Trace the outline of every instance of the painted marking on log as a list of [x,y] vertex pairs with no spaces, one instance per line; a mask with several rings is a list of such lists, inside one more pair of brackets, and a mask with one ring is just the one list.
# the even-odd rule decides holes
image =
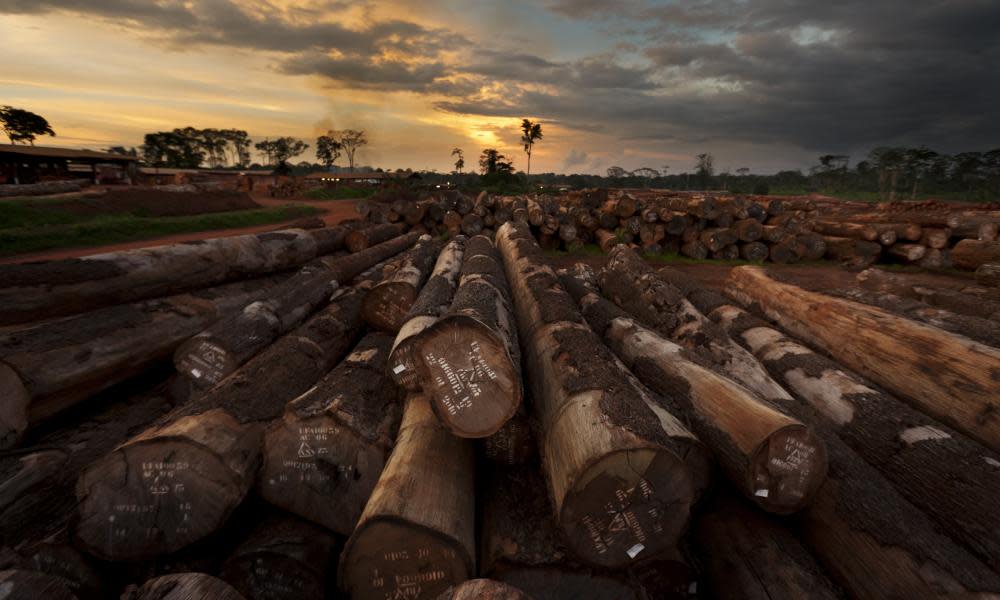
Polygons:
[[398,375],[399,374],[406,370],[406,366],[402,363],[393,368],[393,373]]
[[633,559],[646,547],[642,544],[637,543],[627,550],[626,553],[628,554],[629,558]]
[[983,456],[984,461],[988,464],[994,467],[1000,468],[1000,462],[995,459],[991,458],[992,457]]
[[769,490],[767,489],[759,489],[755,491],[755,496],[766,498],[770,497],[769,496]]
[[852,421],[855,408],[852,402],[844,399],[845,394],[863,394],[876,393],[872,389],[858,383],[840,371],[824,371],[821,377],[817,378],[808,376],[802,369],[797,368],[786,372],[784,376],[785,380],[793,390],[804,398],[818,411],[838,425],[843,425]]
[[900,433],[900,439],[909,445],[913,445],[919,442],[932,440],[945,439],[950,439],[951,435],[946,432],[932,426],[917,426],[905,430]]

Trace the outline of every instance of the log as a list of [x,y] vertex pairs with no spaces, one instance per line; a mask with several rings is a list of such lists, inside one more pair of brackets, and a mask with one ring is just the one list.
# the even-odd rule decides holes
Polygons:
[[958,291],[933,288],[922,285],[917,281],[900,274],[891,273],[881,269],[871,268],[858,274],[856,280],[861,288],[882,293],[892,293],[905,297],[917,299],[929,305],[948,310],[958,314],[987,319],[1000,319],[1000,301],[995,301]]
[[746,242],[754,242],[760,239],[763,234],[763,228],[758,220],[750,218],[739,220],[734,222],[731,228],[735,233],[739,241]]
[[712,252],[709,256],[714,260],[730,261],[739,259],[740,254],[738,245],[731,245],[722,248],[718,251]]
[[790,240],[772,244],[769,247],[769,257],[772,262],[780,264],[788,264],[797,262],[801,258],[794,245],[794,237]]
[[948,216],[947,223],[953,237],[975,239],[982,241],[994,241],[997,237],[997,230],[1000,218],[994,215],[976,215],[955,213]]
[[515,325],[511,314],[510,295],[500,256],[491,240],[480,236],[469,239],[465,248],[461,273],[452,304],[447,313],[421,333],[418,343],[418,378],[420,386],[428,396],[438,417],[452,433],[461,437],[479,438],[491,435],[516,413],[521,403],[520,356]]
[[521,465],[530,462],[537,453],[537,445],[530,421],[524,411],[524,403],[516,415],[509,420],[495,433],[484,439],[482,444],[483,454],[491,462],[509,466]]
[[975,271],[975,278],[978,285],[989,287],[1000,287],[1000,264],[980,264]]
[[[497,233],[498,244],[511,287],[520,338],[526,351],[525,363],[535,405],[535,415],[544,434],[541,447],[555,518],[573,552],[587,563],[608,567],[621,567],[675,545],[686,523],[690,507],[706,482],[708,467],[703,448],[693,435],[646,391],[634,385],[609,349],[603,345],[583,319],[569,295],[560,288],[556,274],[545,263],[528,227],[507,223]],[[669,512],[657,508],[667,505],[674,507]]]
[[480,574],[517,587],[536,600],[560,600],[566,598],[578,598],[584,600],[638,600],[639,594],[623,574],[588,567],[574,560],[563,542],[559,529],[551,518],[552,508],[547,495],[544,478],[536,469],[529,466],[498,468],[489,471],[485,481],[482,512]]
[[813,225],[813,231],[822,235],[839,237],[874,242],[879,241],[879,233],[877,229],[867,224],[830,221],[815,221]]
[[665,223],[666,232],[670,235],[679,236],[692,224],[690,218],[684,213],[673,211],[666,208],[661,208],[659,214],[660,220]]
[[487,579],[473,579],[460,584],[447,590],[439,596],[436,600],[532,600],[532,598],[517,588],[507,584]]
[[243,596],[227,583],[210,575],[199,573],[190,572],[172,574],[158,577],[147,582],[137,589],[128,590],[122,596],[122,600],[193,600],[197,599],[228,600],[245,600]]
[[560,227],[558,232],[559,238],[565,242],[569,242],[574,240],[577,238],[578,232],[576,226],[571,223],[563,223]]
[[989,242],[967,239],[962,239],[951,250],[951,261],[957,269],[976,270],[980,265],[1000,263],[1000,241]]
[[239,310],[262,291],[279,283],[277,276],[239,282],[165,298],[109,307],[11,332],[0,339],[0,449],[17,445],[29,427],[45,422],[98,393],[148,370],[158,362],[167,359],[182,342],[218,319]]
[[794,236],[794,250],[802,260],[816,261],[820,260],[826,255],[826,242],[823,236],[810,232],[798,234]]
[[849,267],[856,268],[866,267],[875,262],[881,253],[881,245],[877,243],[858,240],[851,238],[827,236],[823,236],[826,246],[826,258],[839,261]]
[[870,223],[869,225],[874,228],[879,232],[880,242],[883,238],[882,237],[890,232],[895,235],[897,241],[919,242],[923,235],[921,225],[914,223]]
[[745,495],[763,509],[778,514],[791,514],[809,503],[826,476],[825,449],[817,437],[805,426],[743,387],[699,364],[696,357],[637,322],[598,293],[588,267],[579,263],[573,272],[561,272],[560,281],[581,306],[589,323],[639,379],[666,401],[673,414],[683,416],[701,440],[707,444],[730,479]]
[[471,577],[475,570],[474,452],[469,441],[451,435],[437,420],[426,397],[416,394],[408,397],[395,447],[358,524],[341,554],[338,581],[346,593],[360,600],[405,596],[411,598],[434,598],[448,588]]
[[622,241],[614,232],[603,229],[597,229],[595,235],[598,244],[602,251],[609,252],[612,247],[622,243]]
[[930,248],[941,249],[947,248],[951,232],[949,228],[932,228],[924,227],[923,234],[920,243]]
[[724,305],[713,311],[717,319],[765,364],[770,372],[813,409],[840,438],[884,475],[912,503],[941,524],[953,538],[963,543],[994,569],[1000,568],[1000,513],[993,509],[1000,489],[1000,453],[988,449],[870,385],[864,380],[738,308]]
[[75,600],[79,599],[72,591],[69,582],[61,578],[30,570],[10,569],[0,571],[0,590],[5,600],[35,600],[42,598],[49,600]]
[[830,297],[773,280],[759,267],[737,267],[731,271],[727,283],[727,291],[741,302],[758,306],[766,316],[800,339],[827,352],[838,361],[907,400],[921,411],[980,441],[994,450],[1000,449],[1000,412],[995,402],[1000,395],[1000,385],[994,376],[1000,360],[1000,350],[862,304]]
[[450,308],[461,268],[466,240],[461,236],[448,243],[439,255],[429,278],[408,312],[404,323],[400,328],[393,346],[388,363],[393,378],[396,384],[411,392],[420,390],[418,343],[421,333],[433,324]]
[[745,260],[753,262],[763,262],[768,258],[769,252],[768,246],[761,242],[750,242],[741,245],[739,248],[740,256]]
[[353,231],[346,236],[344,243],[346,248],[352,253],[357,253],[368,248],[402,235],[406,233],[406,225],[399,223],[378,225]]
[[927,269],[944,269],[951,268],[952,265],[950,257],[950,251],[946,249],[934,249],[928,248],[924,256],[917,264],[921,267]]
[[730,228],[717,228],[707,229],[701,232],[699,240],[711,251],[716,252],[727,246],[734,244],[738,241],[737,236]]
[[457,211],[451,210],[446,211],[442,220],[443,224],[451,235],[457,235],[461,233],[461,226],[463,218]]
[[289,516],[275,514],[267,517],[251,531],[237,549],[228,557],[221,570],[220,577],[248,600],[324,600],[327,588],[332,588],[335,563],[336,538],[321,528]]
[[910,263],[919,261],[924,257],[927,251],[927,247],[920,244],[914,244],[898,243],[888,247],[887,251],[890,255]]
[[170,295],[244,278],[256,277],[297,267],[317,256],[318,247],[315,235],[302,229],[209,239],[190,243],[168,245],[94,255],[85,257],[42,262],[0,265],[0,304],[4,309],[0,314],[0,326],[78,313],[111,305]]
[[696,240],[683,244],[680,248],[680,253],[685,256],[697,260],[705,260],[708,256],[708,250],[705,245]]
[[264,438],[263,461],[257,483],[258,493],[268,502],[345,536],[352,532],[388,458],[400,420],[399,394],[388,375],[386,363],[393,339],[387,334],[375,332],[368,334],[344,360],[306,392],[289,403],[282,417],[268,425]]
[[461,232],[466,235],[473,236],[480,234],[484,227],[483,219],[477,215],[470,213],[462,217],[461,226]]
[[174,410],[152,426],[87,468],[77,482],[78,522],[75,532],[79,543],[93,555],[109,559],[138,559],[176,551],[208,535],[222,524],[245,497],[254,480],[260,460],[264,424],[280,416],[286,403],[313,386],[349,349],[361,331],[360,307],[364,295],[374,282],[368,280],[342,290],[329,306],[263,351],[219,385]]
[[421,288],[427,279],[435,263],[436,258],[443,245],[429,236],[422,236],[403,260],[398,270],[385,280],[374,286],[365,297],[362,307],[362,316],[368,325],[381,331],[396,333],[402,325]]
[[719,496],[711,502],[692,525],[692,538],[702,565],[708,594],[720,600],[767,600],[807,598],[829,600],[840,600],[844,595],[830,580],[816,560],[798,538],[783,525],[759,513],[733,497]]

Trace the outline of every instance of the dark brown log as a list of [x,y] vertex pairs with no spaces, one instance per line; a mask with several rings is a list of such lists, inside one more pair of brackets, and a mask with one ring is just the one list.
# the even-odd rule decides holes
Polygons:
[[248,600],[324,600],[327,589],[333,589],[335,568],[335,537],[321,528],[287,515],[271,515],[253,529],[244,541],[226,561],[219,576]]
[[916,262],[923,258],[927,251],[927,247],[919,244],[914,244],[899,243],[887,247],[887,253],[906,262]]
[[622,241],[614,232],[603,229],[598,229],[595,234],[598,244],[602,251],[607,252],[616,245],[622,243]]
[[652,207],[647,207],[641,211],[641,219],[646,223],[654,223],[659,220],[659,214],[657,209]]
[[878,259],[882,246],[877,243],[842,237],[824,236],[824,240],[826,244],[826,257],[838,261],[853,268],[867,267]]
[[882,293],[890,293],[905,297],[917,299],[929,305],[948,310],[955,313],[985,319],[1000,319],[1000,301],[995,301],[958,291],[934,288],[923,285],[902,274],[891,273],[882,269],[870,268],[858,274],[856,279],[860,287]]
[[773,280],[761,268],[748,266],[732,269],[727,284],[727,291],[741,302],[754,304],[783,328],[814,347],[821,348],[837,360],[904,398],[918,409],[975,438],[994,450],[1000,449],[1000,414],[995,400],[1000,396],[1000,384],[994,376],[1000,360],[1000,350],[983,345],[966,338],[896,316],[877,308],[812,292]]
[[717,497],[696,519],[692,527],[692,538],[702,565],[707,592],[720,600],[788,600],[805,599],[840,600],[845,596],[828,578],[816,560],[791,531],[781,524],[753,510],[741,501],[731,497]]
[[767,245],[761,242],[751,242],[740,245],[739,248],[740,256],[745,260],[756,262],[763,262],[768,258],[769,252]]
[[475,570],[474,519],[474,453],[470,442],[450,434],[437,420],[426,397],[416,394],[408,397],[395,448],[355,530],[348,541],[340,559],[339,584],[353,598],[363,600],[399,597],[404,594],[409,598],[434,598],[448,588],[471,577]]
[[383,333],[369,333],[341,363],[306,392],[288,404],[282,417],[268,425],[264,440],[263,460],[257,487],[260,494],[267,501],[343,535],[349,535],[353,530],[387,460],[399,424],[400,414],[398,389],[389,378],[386,363],[393,337]]
[[769,243],[777,243],[785,240],[790,235],[783,227],[770,225],[762,225],[762,240]]
[[711,253],[710,256],[713,260],[719,260],[730,261],[739,259],[740,255],[738,246],[734,245],[730,245]]
[[[574,554],[592,564],[618,568],[675,545],[687,519],[687,510],[701,492],[708,469],[703,447],[686,428],[647,392],[634,384],[608,348],[603,345],[583,319],[571,297],[560,287],[555,273],[545,263],[527,227],[508,223],[497,232],[498,244],[512,289],[519,333],[526,351],[525,363],[535,405],[535,415],[544,434],[541,447],[556,520]],[[667,504],[673,507],[668,512],[660,509]]]
[[460,234],[463,217],[457,211],[449,210],[443,216],[442,222],[452,236]]
[[944,269],[951,268],[952,264],[950,256],[950,251],[947,249],[936,249],[928,248],[923,258],[918,263],[919,266],[927,269]]
[[388,367],[395,382],[409,391],[418,391],[420,387],[420,364],[418,343],[421,333],[433,324],[450,308],[461,268],[466,240],[463,235],[452,241],[441,251],[429,278],[407,314],[406,318],[397,335],[388,363]]
[[369,227],[365,229],[361,229],[350,232],[346,237],[344,243],[347,249],[352,253],[357,253],[368,248],[402,235],[406,232],[407,228],[405,224],[386,224]]
[[683,417],[713,452],[729,478],[749,498],[765,510],[779,514],[793,513],[808,504],[826,476],[826,460],[824,446],[810,430],[749,390],[699,364],[701,359],[639,324],[629,315],[600,296],[585,265],[577,265],[574,276],[567,272],[561,278],[565,286],[581,305],[588,321],[637,377],[667,402],[672,413]]
[[[1000,491],[1000,455],[873,387],[856,375],[840,368],[838,364],[798,343],[761,320],[755,318],[736,307],[723,305],[712,313],[738,339],[762,361],[771,373],[814,410],[848,445],[883,474],[911,502],[941,524],[953,538],[963,543],[995,569],[1000,565],[1000,513],[992,508]],[[940,481],[948,481],[948,486],[941,486]]]
[[480,574],[516,586],[536,600],[559,600],[567,598],[586,600],[639,600],[639,594],[629,583],[624,574],[589,568],[575,561],[563,542],[559,529],[551,517],[553,510],[547,495],[543,476],[531,467],[493,468],[488,474],[483,497],[484,505],[482,510]]
[[711,251],[716,252],[727,246],[734,244],[738,241],[737,236],[733,231],[728,228],[715,228],[702,231],[699,240]]
[[154,425],[87,468],[78,481],[79,521],[75,532],[81,545],[94,555],[111,559],[136,559],[175,551],[203,538],[220,526],[248,493],[260,461],[264,424],[281,415],[286,403],[307,390],[348,352],[361,331],[360,307],[364,295],[375,281],[365,280],[353,287],[340,290],[329,306],[260,353],[222,383],[175,410]]
[[619,192],[614,202],[614,210],[616,215],[620,218],[628,218],[635,214],[638,209],[638,202],[636,198],[630,194],[623,192]]
[[437,600],[532,600],[532,598],[516,587],[500,582],[487,579],[473,579],[448,589],[437,598]]
[[303,230],[285,230],[274,232],[218,238],[183,244],[168,245],[45,262],[0,265],[0,304],[4,309],[0,314],[0,326],[78,313],[110,305],[169,295],[250,277],[256,277],[297,267],[316,257],[319,249],[316,235]]
[[747,218],[734,222],[731,228],[736,235],[739,241],[748,242],[753,242],[759,240],[763,234],[763,228],[759,221],[751,218]]
[[521,409],[496,432],[482,441],[483,455],[492,462],[508,466],[513,466],[528,463],[537,455],[537,444],[531,424],[524,410],[524,404],[522,403]]
[[1000,264],[983,264],[977,267],[975,273],[975,278],[978,285],[990,287],[1000,287]]
[[974,270],[983,264],[993,264],[1000,263],[1000,241],[989,242],[967,239],[958,242],[951,250],[951,259],[956,268],[968,270]]
[[995,214],[987,214],[983,215],[954,213],[948,216],[947,223],[953,237],[972,239],[983,241],[995,241],[997,237],[997,230],[1000,223],[1000,217]]
[[69,584],[66,580],[37,571],[12,569],[0,571],[0,590],[5,600],[78,600],[78,596],[73,593]]
[[167,575],[150,580],[137,589],[128,590],[121,596],[123,600],[247,600],[231,586],[223,581],[207,574],[190,572]]
[[802,260],[817,261],[823,258],[826,253],[826,242],[823,236],[810,232],[795,234],[793,246],[794,250]]
[[708,256],[708,249],[699,241],[695,240],[684,244],[680,248],[680,253],[684,256],[698,260],[705,260]]
[[413,226],[421,223],[427,214],[428,208],[432,201],[419,201],[415,202],[409,202],[404,205],[402,215],[406,224]]
[[471,213],[464,216],[461,223],[461,232],[466,235],[473,236],[480,234],[482,231],[484,226],[482,218],[474,214]]
[[666,225],[666,232],[671,235],[680,235],[691,225],[690,218],[684,213],[677,212],[664,208],[659,213],[660,218]]
[[861,240],[871,242],[877,242],[879,238],[879,232],[873,227],[867,224],[832,221],[815,221],[813,224],[813,231],[822,235]]
[[769,247],[769,257],[771,261],[780,264],[788,264],[796,262],[801,258],[793,244],[794,237],[792,241],[787,241],[771,244]]
[[576,226],[571,223],[565,223],[560,226],[558,234],[560,238],[565,242],[571,241],[577,238],[577,230]]
[[870,223],[869,225],[877,230],[880,236],[880,242],[882,239],[882,235],[892,231],[898,241],[919,242],[922,237],[922,228],[919,224],[913,223]]
[[229,284],[185,294],[105,308],[11,332],[0,339],[0,449],[16,445],[28,428],[48,420],[101,391],[146,371],[158,362],[166,360],[183,341],[217,320],[242,308],[263,290],[279,283],[280,278],[274,276]]
[[407,253],[398,270],[385,280],[379,283],[366,295],[362,308],[362,315],[368,325],[382,331],[393,333],[398,332],[423,285],[429,276],[442,245],[439,241],[423,235],[417,242],[411,252]]
[[931,228],[925,227],[920,242],[921,244],[930,248],[942,249],[948,247],[948,242],[952,232],[947,228]]
[[408,249],[415,241],[416,234],[406,234],[378,244],[353,254],[337,258],[327,257],[305,267],[279,286],[273,287],[237,312],[216,322],[181,345],[174,354],[174,363],[179,373],[190,379],[202,388],[215,385],[280,336],[299,324],[328,301],[332,292],[366,270]]
[[419,385],[430,398],[435,412],[448,429],[456,436],[477,438],[491,435],[516,413],[522,399],[520,376],[520,357],[515,326],[511,313],[510,294],[499,253],[491,240],[478,235],[466,243],[459,283],[451,306],[445,315],[422,332],[418,344],[419,363],[418,370]]

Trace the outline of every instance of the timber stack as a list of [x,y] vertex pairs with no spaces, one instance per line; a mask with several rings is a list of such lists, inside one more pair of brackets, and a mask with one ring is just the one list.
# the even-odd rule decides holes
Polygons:
[[[974,598],[1000,595],[1000,302],[988,211],[826,203],[822,198],[737,197],[733,195],[591,190],[562,196],[468,196],[450,191],[407,203],[372,201],[361,206],[365,219],[330,228],[296,229],[0,269],[0,299],[15,299],[0,332],[0,597],[278,600],[338,598],[597,600],[683,598]],[[787,269],[739,266],[710,288],[686,270],[653,267],[640,254],[666,248],[690,256],[786,262],[832,256],[860,266],[877,259],[918,262],[933,249],[978,272],[963,279],[871,269],[842,278],[850,289],[815,291],[786,280]],[[546,255],[546,248],[577,248],[597,242],[609,255],[569,266]]]

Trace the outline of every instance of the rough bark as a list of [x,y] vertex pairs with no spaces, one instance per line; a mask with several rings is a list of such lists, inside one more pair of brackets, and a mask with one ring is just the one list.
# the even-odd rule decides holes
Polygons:
[[363,317],[370,326],[382,331],[394,333],[398,331],[433,267],[443,244],[427,235],[421,237],[403,261],[398,270],[387,279],[378,284],[366,295],[362,310]]
[[122,600],[206,600],[210,598],[214,600],[246,600],[243,596],[227,583],[210,575],[191,572],[167,575],[150,580],[137,589],[129,590],[122,596]]
[[881,269],[871,268],[858,274],[856,280],[861,288],[882,293],[890,293],[910,298],[918,299],[929,305],[948,310],[958,314],[985,319],[1000,320],[1000,302],[958,291],[934,288],[923,285],[902,274],[891,273]]
[[0,590],[5,600],[35,600],[42,598],[49,600],[78,600],[78,596],[73,593],[68,582],[60,578],[35,571],[14,569],[0,571]]
[[532,598],[517,588],[513,586],[500,582],[487,579],[472,579],[449,589],[436,598],[439,600],[532,600]]
[[867,267],[878,259],[882,248],[880,244],[851,238],[828,236],[823,236],[826,244],[826,257],[840,262],[851,268]]
[[228,583],[248,600],[324,600],[328,589],[333,589],[337,539],[327,531],[293,517],[276,514],[268,517],[252,530],[241,545],[228,557],[221,571],[220,578]]
[[900,243],[888,246],[887,253],[906,262],[916,262],[920,260],[926,255],[927,247],[920,244],[915,244]]
[[46,421],[101,391],[146,371],[158,362],[167,359],[179,344],[218,319],[239,310],[263,290],[278,284],[279,277],[266,277],[163,298],[110,307],[10,332],[0,338],[0,449],[16,445],[29,427]]
[[349,233],[344,240],[345,247],[352,253],[357,253],[370,247],[392,239],[406,233],[406,224],[396,223],[398,224],[387,224],[377,225],[363,229],[356,230]]
[[750,242],[741,245],[739,250],[741,258],[753,262],[763,262],[768,258],[769,252],[768,246],[761,242]]
[[273,504],[345,536],[352,532],[388,458],[399,425],[400,413],[398,388],[392,383],[385,366],[392,343],[392,336],[378,332],[368,334],[344,360],[305,393],[288,404],[283,417],[270,424],[265,435],[263,457],[257,488],[263,498]]
[[448,588],[471,577],[475,570],[474,521],[474,453],[470,442],[451,435],[437,420],[426,397],[415,393],[407,399],[396,445],[356,529],[348,541],[340,560],[339,583],[351,597],[363,600],[396,597],[405,590],[409,597],[434,598]]
[[510,293],[500,256],[492,241],[479,235],[466,243],[458,286],[448,312],[419,335],[419,384],[431,400],[435,413],[452,433],[461,437],[479,438],[491,435],[516,413],[523,396],[520,378],[520,355],[515,324],[511,312]]
[[975,269],[975,278],[978,285],[990,287],[1000,287],[1000,264],[981,264]]
[[950,256],[955,267],[960,269],[973,270],[984,264],[993,264],[1000,263],[1000,241],[993,241],[989,242],[969,239],[962,239],[951,250]]
[[450,308],[463,260],[466,239],[460,236],[450,242],[440,253],[428,280],[411,306],[395,340],[388,363],[391,374],[396,383],[409,391],[416,391],[420,390],[418,344],[421,334],[434,323]]
[[524,464],[534,459],[537,453],[537,444],[530,421],[524,410],[525,404],[524,402],[516,415],[509,420],[495,433],[483,440],[482,447],[484,456],[492,462],[503,465],[512,466]]
[[570,547],[583,561],[607,567],[620,567],[674,545],[687,520],[689,509],[705,483],[708,468],[703,448],[698,440],[648,392],[635,386],[611,352],[594,334],[543,258],[527,227],[508,223],[497,232],[498,244],[513,294],[515,311],[537,418],[544,433],[541,452],[556,519]]
[[297,267],[317,256],[319,246],[313,233],[301,230],[280,231],[220,238],[94,255],[85,257],[42,262],[0,265],[0,306],[5,307],[0,316],[0,326],[78,313],[110,305],[169,295],[243,278],[256,277]]
[[730,272],[727,289],[731,295],[746,304],[753,304],[785,329],[815,347],[821,348],[841,363],[904,398],[917,408],[996,450],[1000,448],[1000,350],[923,324],[898,317],[881,309],[808,291],[773,280],[759,267],[737,267]]
[[[260,463],[264,424],[281,415],[286,403],[311,387],[349,350],[361,331],[360,307],[364,295],[375,281],[365,280],[342,291],[325,309],[263,351],[219,385],[178,408],[151,427],[87,468],[78,481],[79,521],[76,531],[79,542],[92,554],[111,559],[136,559],[175,551],[204,537],[222,525],[248,492]],[[374,269],[372,279],[379,278]]]
[[743,494],[763,509],[778,514],[788,514],[799,510],[809,502],[826,476],[826,459],[824,446],[810,429],[747,389],[699,364],[696,358],[680,347],[639,324],[626,313],[600,296],[587,273],[588,267],[578,264],[574,273],[565,272],[560,276],[564,286],[577,301],[591,326],[607,343],[640,380],[670,404],[673,414],[683,416],[698,436],[707,444],[730,479]]

